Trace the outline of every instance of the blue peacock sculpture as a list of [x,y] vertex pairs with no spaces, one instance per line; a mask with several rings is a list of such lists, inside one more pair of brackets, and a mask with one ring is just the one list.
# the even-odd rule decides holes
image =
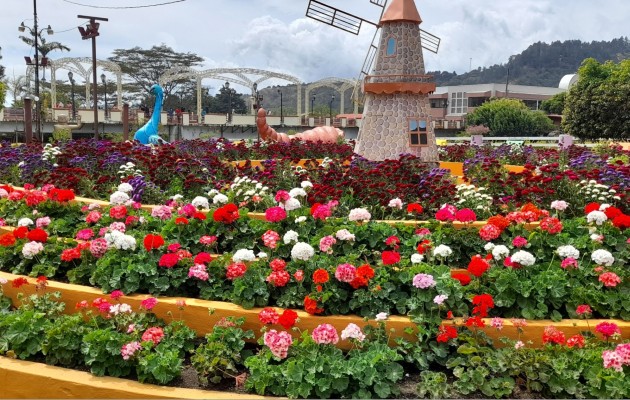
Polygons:
[[136,132],[133,139],[138,141],[143,144],[163,144],[167,142],[160,138],[158,134],[158,129],[160,121],[160,118],[164,95],[162,87],[155,83],[150,89],[150,93],[155,94],[156,99],[152,115],[148,122]]

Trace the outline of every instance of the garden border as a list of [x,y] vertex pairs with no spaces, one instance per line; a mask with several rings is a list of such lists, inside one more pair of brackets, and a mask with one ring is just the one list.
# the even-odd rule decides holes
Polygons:
[[264,397],[249,393],[242,393],[184,388],[146,384],[127,379],[108,377],[98,377],[86,372],[28,361],[17,360],[0,356],[0,386],[2,390],[1,398],[38,398],[42,399],[55,398],[123,398],[188,399],[208,399],[212,398],[231,399],[261,399],[273,397]]
[[[214,324],[224,317],[244,317],[243,330],[251,329],[258,338],[262,325],[258,318],[260,308],[246,309],[231,303],[190,298],[158,297],[159,302],[152,311],[159,317],[166,320],[181,319],[201,337],[211,331]],[[499,337],[508,337],[515,340],[532,341],[531,347],[541,347],[544,328],[552,324],[569,336],[593,329],[600,322],[613,322],[619,326],[622,332],[621,339],[630,340],[630,321],[610,319],[595,319],[591,320],[575,319],[567,319],[557,322],[549,320],[527,320],[527,325],[520,337],[516,328],[509,319],[504,319],[503,329],[499,331],[490,325],[491,318],[485,318],[485,328],[480,328],[500,346]],[[83,300],[90,302],[98,297],[108,296],[95,288],[52,281],[48,281],[47,292],[59,291],[62,295],[60,300],[66,303],[66,313],[70,314],[77,311],[71,306]],[[339,315],[317,316],[311,315],[302,310],[295,310],[300,320],[296,325],[299,329],[312,331],[316,326],[325,323],[331,324],[340,332],[351,322],[361,326],[378,323],[355,315]],[[390,316],[385,322],[386,328],[395,330],[390,337],[390,344],[394,345],[396,337],[402,337],[415,342],[416,336],[405,332],[405,328],[417,326],[406,316]],[[15,289],[9,282],[3,286],[5,295],[16,302],[19,292],[29,295],[36,292],[36,278],[26,277],[30,284]],[[137,310],[142,301],[150,295],[124,295],[118,301],[128,303]],[[0,277],[10,282],[22,276],[0,271]],[[461,317],[453,320],[444,320],[443,324],[465,325]],[[348,341],[342,340],[336,346],[342,349],[348,349],[352,346]],[[177,305],[177,301],[184,299],[187,305],[182,309]],[[270,328],[284,330],[280,325],[269,325]],[[300,336],[298,332],[291,332],[296,337]]]

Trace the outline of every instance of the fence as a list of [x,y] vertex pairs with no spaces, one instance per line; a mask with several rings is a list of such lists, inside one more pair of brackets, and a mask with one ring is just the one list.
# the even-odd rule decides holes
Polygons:
[[[469,143],[473,145],[482,145],[489,144],[493,146],[499,146],[504,144],[513,145],[526,145],[536,147],[568,147],[575,143],[578,144],[577,139],[569,135],[560,135],[556,137],[486,137],[480,135],[453,137],[436,137],[438,145],[457,144],[462,144]],[[591,147],[599,145],[594,143],[579,143],[580,146]]]

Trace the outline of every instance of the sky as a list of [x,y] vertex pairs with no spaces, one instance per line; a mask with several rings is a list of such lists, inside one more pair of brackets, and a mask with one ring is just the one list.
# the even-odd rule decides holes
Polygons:
[[[175,0],[38,0],[37,7],[39,28],[43,28],[50,24],[56,34],[46,40],[61,42],[71,48],[70,52],[51,52],[48,58],[77,57],[91,57],[91,40],[82,41],[76,26],[86,22],[76,15],[104,17],[110,20],[100,24],[101,35],[97,39],[97,59],[110,57],[114,49],[136,47],[147,48],[163,43],[180,52],[194,52],[205,59],[202,69],[215,68],[254,68],[290,74],[308,83],[329,77],[357,78],[375,32],[374,26],[365,23],[357,36],[305,17],[308,0],[186,0],[162,6],[130,9],[93,8],[142,6]],[[438,55],[425,51],[425,69],[462,73],[481,67],[505,63],[511,55],[519,53],[537,41],[547,42],[577,39],[584,41],[607,40],[628,35],[627,18],[630,14],[630,0],[415,0],[416,5],[423,21],[421,28],[442,38]],[[33,2],[29,0],[2,0],[2,13],[0,17],[0,42],[2,61],[8,76],[24,75],[26,68],[23,56],[34,54],[19,38],[18,27],[22,21],[28,26],[33,26]],[[378,21],[382,9],[367,0],[320,0],[328,4],[371,21]],[[204,85],[216,88],[221,82],[204,79]],[[267,84],[285,84],[289,82],[270,80]],[[62,72],[56,76],[65,78],[66,74]],[[235,88],[244,93],[246,88]]]

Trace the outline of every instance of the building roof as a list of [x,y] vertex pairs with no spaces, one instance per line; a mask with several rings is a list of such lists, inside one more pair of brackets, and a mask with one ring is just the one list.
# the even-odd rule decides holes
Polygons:
[[379,25],[382,25],[383,22],[406,21],[413,22],[420,24],[422,21],[415,4],[415,0],[393,0],[390,4],[380,20]]

